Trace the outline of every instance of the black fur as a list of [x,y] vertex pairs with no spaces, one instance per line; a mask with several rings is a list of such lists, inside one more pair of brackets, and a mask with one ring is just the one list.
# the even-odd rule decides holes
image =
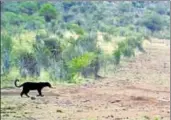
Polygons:
[[26,82],[20,85],[17,85],[17,82],[20,80],[16,79],[14,83],[16,87],[23,87],[23,89],[21,93],[20,92],[21,98],[24,93],[28,98],[30,96],[28,94],[30,90],[37,90],[39,94],[39,95],[36,96],[43,96],[41,90],[45,87],[50,87],[51,88],[52,87],[50,83],[48,82],[38,82],[40,83],[32,82]]

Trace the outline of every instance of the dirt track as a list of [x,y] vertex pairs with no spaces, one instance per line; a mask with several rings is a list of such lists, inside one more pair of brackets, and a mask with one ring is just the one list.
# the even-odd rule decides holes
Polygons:
[[[56,87],[52,89],[44,89],[45,97],[38,97],[34,100],[29,99],[25,97],[21,99],[19,95],[21,89],[1,89],[1,99],[1,113],[2,111],[1,118],[3,120],[126,120],[124,119],[133,120],[139,120],[150,119],[154,120],[156,116],[164,120],[170,120],[170,46],[166,45],[159,41],[159,43],[155,42],[146,46],[147,53],[137,56],[135,60],[130,61],[118,71],[115,75],[105,79],[96,81],[94,84],[87,84],[79,86],[78,85],[66,86],[61,85]],[[36,92],[31,92],[30,95],[35,96]]]

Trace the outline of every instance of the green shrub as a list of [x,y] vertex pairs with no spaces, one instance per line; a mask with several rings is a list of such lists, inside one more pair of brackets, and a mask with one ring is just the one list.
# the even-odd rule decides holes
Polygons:
[[130,57],[135,55],[134,50],[132,47],[127,45],[126,47],[125,45],[125,49],[123,51],[123,55],[126,57]]
[[118,48],[116,51],[115,50],[113,54],[114,58],[114,64],[118,65],[120,62],[121,56],[121,52]]
[[2,85],[1,83],[1,88],[7,87],[11,87],[9,88],[14,87],[13,81],[14,83],[14,79],[21,77],[20,76],[20,73],[18,68],[16,67],[11,67],[9,70],[8,74],[1,75],[1,81]]
[[154,13],[149,14],[145,14],[143,20],[142,21],[142,25],[143,25],[149,29],[153,32],[155,31],[159,31],[163,28],[164,24],[164,22],[160,15],[156,13],[152,12]]
[[19,13],[20,11],[20,6],[19,6],[17,1],[12,1],[10,2],[4,2],[2,7],[2,11],[6,11],[10,12]]
[[52,59],[58,61],[60,57],[60,53],[62,52],[62,48],[61,44],[56,37],[50,37],[48,38],[44,38],[46,39],[40,40],[42,41],[34,45],[34,47],[37,52],[41,52],[41,54],[47,56],[43,58],[50,57],[50,59]]
[[142,42],[143,38],[142,36],[137,34],[138,35],[132,36],[131,36],[125,39],[125,40],[118,43],[118,46],[117,51],[116,49],[113,53],[114,59],[114,64],[116,64],[116,65],[120,63],[121,56],[128,57],[134,56],[135,55],[134,50],[137,49],[143,52],[144,52],[144,50],[142,46]]
[[36,39],[38,40],[47,38],[48,36],[47,32],[43,29],[42,29],[38,31],[37,32]]
[[18,14],[16,14],[12,12],[6,12],[2,13],[2,20],[3,24],[9,24],[16,25],[20,25],[21,23],[22,22],[23,22],[22,16]]
[[73,71],[79,71],[83,68],[90,64],[93,60],[95,58],[95,54],[93,53],[87,53],[83,54],[83,55],[72,59],[68,64],[69,69],[71,69]]
[[75,24],[68,24],[67,27],[67,29],[73,31],[78,34],[81,35],[85,34],[84,33],[84,31],[79,25]]
[[2,64],[0,64],[4,67],[1,67],[3,71],[0,73],[5,73],[9,71],[10,66],[11,62],[10,64],[11,58],[12,44],[12,39],[7,33],[3,32],[2,31],[3,34],[1,36],[1,56]]
[[108,42],[111,41],[112,38],[111,37],[109,34],[105,34],[103,37],[104,41]]
[[119,11],[124,12],[129,12],[131,9],[131,3],[129,2],[120,2],[118,6]]
[[155,11],[160,14],[162,15],[167,13],[167,9],[165,8],[168,6],[161,4],[155,6]]
[[81,56],[74,58],[70,61],[69,61],[67,65],[69,69],[70,74],[69,75],[69,79],[71,79],[76,75],[81,72],[81,70],[92,63],[92,62],[95,58],[95,54],[90,52],[91,53],[86,53]]
[[4,49],[5,51],[5,49],[9,51],[13,50],[12,49],[12,39],[7,33],[3,32],[1,35],[1,48],[2,52],[1,50],[2,53]]
[[37,2],[33,1],[24,1],[26,2],[21,2],[20,6],[20,10],[23,12],[28,14],[31,15],[37,11],[38,10],[38,6]]
[[45,3],[47,4],[42,5],[39,12],[40,12],[40,15],[44,16],[46,22],[50,22],[52,19],[56,19],[57,18],[59,13],[57,13],[57,11],[55,7],[51,4],[49,3]]

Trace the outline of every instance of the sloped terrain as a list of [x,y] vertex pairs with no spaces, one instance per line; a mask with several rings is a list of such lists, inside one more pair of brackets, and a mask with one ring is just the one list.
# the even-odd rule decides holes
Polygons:
[[[126,120],[124,119],[133,120],[144,120],[153,119],[157,117],[164,120],[170,120],[170,43],[163,43],[163,41],[156,40],[149,44],[145,48],[147,53],[138,55],[136,59],[128,61],[127,64],[121,66],[121,68],[113,75],[107,78],[97,80],[93,83],[89,83],[82,85],[72,85],[68,86],[64,85],[60,85],[56,86],[52,89],[47,88],[43,90],[45,97],[36,97],[36,99],[25,98],[20,98],[19,94],[21,90],[19,89],[1,89],[1,119],[4,120]],[[34,92],[30,92],[30,96],[34,96],[38,93]]]

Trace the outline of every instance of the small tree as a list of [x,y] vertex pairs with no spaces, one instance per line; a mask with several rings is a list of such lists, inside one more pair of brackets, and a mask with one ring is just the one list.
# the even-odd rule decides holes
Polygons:
[[55,7],[48,3],[46,4],[44,4],[40,9],[40,15],[44,16],[46,22],[49,22],[53,19],[57,18],[58,14],[56,9],[55,8]]

